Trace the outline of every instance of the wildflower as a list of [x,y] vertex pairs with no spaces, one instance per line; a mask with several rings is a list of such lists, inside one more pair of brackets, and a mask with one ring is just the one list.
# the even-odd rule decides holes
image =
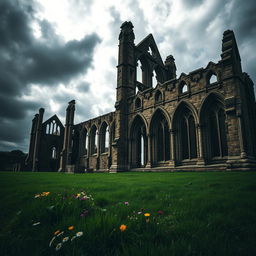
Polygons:
[[164,212],[160,210],[157,212],[159,215],[162,215]]
[[35,222],[37,223],[33,223],[33,227],[34,226],[40,225],[40,222]]
[[51,240],[49,244],[49,246],[50,248],[52,244],[56,238],[55,235]]
[[78,192],[76,196],[77,198],[81,196],[80,192],[79,194]]
[[75,238],[76,240],[77,236],[73,236],[71,239],[71,243]]
[[60,232],[60,230],[58,230],[54,232],[54,235],[58,235]]
[[60,250],[62,246],[62,243],[58,243],[55,249],[56,249],[56,251]]
[[70,226],[69,225],[68,230],[73,230],[74,228],[74,226]]
[[125,205],[129,205],[129,202],[125,201],[127,202],[124,202]]
[[146,217],[150,217],[150,213],[145,213],[144,216]]
[[37,194],[33,197],[36,198],[37,198],[41,196],[40,194]]
[[64,231],[60,232],[58,235],[57,233],[57,237],[58,237],[64,234]]
[[120,224],[119,230],[120,228],[121,232],[125,231],[127,228],[127,226],[123,224],[121,226]]
[[49,192],[44,192],[40,195],[43,196],[47,196],[51,193]]
[[68,241],[69,239],[69,237],[64,237],[62,241],[64,243]]
[[140,210],[137,214],[139,215],[143,213],[141,212]]
[[83,232],[81,231],[79,232],[78,233],[77,231],[76,236],[79,237],[83,235]]

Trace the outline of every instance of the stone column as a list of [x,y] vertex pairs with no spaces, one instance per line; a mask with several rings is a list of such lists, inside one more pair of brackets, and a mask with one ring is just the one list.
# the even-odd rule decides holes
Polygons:
[[197,165],[205,165],[205,161],[203,155],[203,146],[202,131],[202,127],[199,123],[196,127],[197,128],[196,131],[198,133],[196,133],[198,140],[196,141],[198,141],[197,145],[198,151],[198,158]]
[[38,171],[39,169],[38,163],[39,161],[39,151],[41,139],[42,125],[44,110],[45,109],[41,108],[39,109],[39,113],[36,128],[35,143],[33,155],[32,171]]
[[146,168],[151,168],[152,166],[151,160],[152,158],[151,152],[152,153],[151,147],[152,149],[151,140],[151,135],[149,134],[147,135],[148,143],[148,149],[147,147],[148,153],[148,157],[147,161]]
[[170,165],[174,167],[175,165],[175,154],[174,139],[174,130],[172,129],[170,129],[170,148],[171,154]]
[[238,130],[239,136],[240,148],[241,152],[240,157],[243,158],[247,158],[247,155],[245,149],[244,141],[244,137],[242,123],[241,116],[238,116]]
[[65,129],[64,138],[63,149],[61,153],[60,165],[59,172],[65,172],[67,168],[66,167],[71,164],[71,156],[72,150],[71,146],[72,140],[72,130],[74,122],[75,102],[75,100],[71,100],[73,101],[70,101],[68,106],[66,110],[66,118]]

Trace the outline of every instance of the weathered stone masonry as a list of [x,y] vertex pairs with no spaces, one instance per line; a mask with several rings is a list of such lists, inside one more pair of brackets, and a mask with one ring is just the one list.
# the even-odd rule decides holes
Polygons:
[[[177,79],[175,61],[170,54],[163,63],[152,34],[149,35],[137,45],[134,44],[133,26],[131,22],[124,22],[121,27],[119,42],[115,111],[79,124],[74,124],[75,101],[70,102],[66,112],[65,134],[62,125],[56,115],[42,124],[43,112],[42,108],[33,120],[29,153],[27,161],[33,171],[43,170],[47,171],[54,170],[65,172],[110,171],[110,172],[147,170],[152,171],[176,171],[191,170],[195,171],[214,170],[255,170],[256,140],[255,136],[256,126],[255,100],[253,83],[248,74],[242,72],[240,56],[233,31],[228,30],[223,33],[221,60],[217,63],[209,62],[205,68],[198,69],[187,74],[182,73]],[[54,121],[58,124],[59,132],[46,134],[46,125]],[[153,81],[157,81],[155,87]],[[42,152],[48,152],[47,156]]]

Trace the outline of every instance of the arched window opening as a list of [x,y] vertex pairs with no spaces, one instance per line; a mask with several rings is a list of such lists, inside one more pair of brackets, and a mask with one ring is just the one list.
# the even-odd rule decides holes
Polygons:
[[162,93],[158,90],[155,94],[155,102],[157,103],[162,101]]
[[88,154],[88,144],[89,146],[88,133],[86,129],[85,128],[84,135],[84,152],[87,157]]
[[209,84],[212,84],[217,82],[217,76],[214,74],[213,73],[210,77],[209,82]]
[[90,142],[91,148],[90,148],[91,150],[91,154],[94,155],[92,154],[97,154],[97,149],[98,149],[97,145],[98,139],[98,134],[96,126],[93,126],[91,130],[90,136],[91,138],[90,137],[91,141],[91,144]]
[[141,99],[139,98],[138,97],[135,101],[135,109],[141,108],[142,104],[141,103]]
[[223,103],[219,98],[214,95],[210,95],[205,102],[202,108],[201,115],[200,119],[203,127],[202,133],[203,137],[204,157],[210,161],[216,159],[221,160],[219,159],[228,155],[227,141],[225,123],[226,119],[226,115],[224,109]]
[[167,120],[165,116],[162,112],[162,111],[158,110],[154,115],[151,121],[151,124],[150,131],[152,138],[152,161],[154,165],[158,165],[162,162],[170,160],[170,141],[169,128]]
[[138,60],[137,65],[137,70],[136,68],[137,72],[137,81],[141,83],[143,83],[143,78],[142,65],[140,60]]
[[188,88],[187,84],[183,84],[181,87],[181,93],[185,93],[188,92]]
[[56,147],[54,147],[52,148],[51,157],[53,159],[57,159],[57,152]]
[[108,152],[109,148],[109,129],[108,125],[104,122],[102,125],[101,130],[101,134],[100,132],[101,138],[100,137],[101,144],[101,153],[105,153]]
[[50,130],[50,124],[47,124],[46,127],[46,134],[49,134]]
[[134,168],[144,167],[147,161],[147,145],[146,128],[144,122],[141,117],[137,116],[134,120],[130,130],[131,136],[130,143],[130,147],[131,151],[130,152],[131,166]]
[[138,87],[136,86],[135,90],[135,94],[136,96],[139,91]]
[[155,70],[154,70],[152,74],[152,87],[155,88],[158,82],[157,80],[157,76]]
[[179,108],[175,114],[174,122],[175,134],[175,148],[177,148],[176,155],[176,159],[181,162],[183,160],[189,159],[193,159],[197,157],[197,142],[196,131],[195,120],[191,110],[184,104],[179,107]]
[[59,136],[60,134],[60,127],[58,126],[57,125],[56,134],[57,135]]

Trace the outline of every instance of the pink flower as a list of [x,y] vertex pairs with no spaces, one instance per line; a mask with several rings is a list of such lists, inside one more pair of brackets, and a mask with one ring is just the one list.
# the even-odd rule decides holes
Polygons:
[[160,210],[157,212],[159,215],[162,215],[164,212]]
[[124,202],[125,205],[129,205],[129,202],[125,201],[127,202]]

